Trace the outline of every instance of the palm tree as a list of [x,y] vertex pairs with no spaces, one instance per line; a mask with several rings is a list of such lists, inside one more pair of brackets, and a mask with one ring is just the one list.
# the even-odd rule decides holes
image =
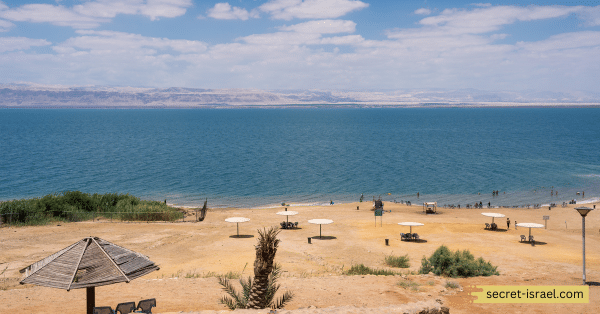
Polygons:
[[273,270],[274,258],[278,247],[279,241],[276,237],[279,232],[275,227],[272,227],[268,230],[258,230],[259,235],[258,244],[255,246],[256,250],[256,258],[254,264],[254,280],[248,302],[248,308],[253,309],[262,309],[267,307],[266,299],[269,288],[269,276]]
[[279,299],[274,302],[274,297],[280,286],[277,281],[281,274],[281,267],[273,262],[277,249],[279,241],[276,237],[279,232],[276,227],[272,227],[268,230],[258,230],[259,235],[258,244],[255,246],[256,250],[256,259],[254,265],[254,280],[249,277],[245,280],[241,277],[240,282],[243,291],[239,294],[225,277],[219,277],[219,282],[231,298],[223,297],[220,302],[233,310],[237,308],[246,309],[263,309],[269,307],[276,309],[283,308],[293,297],[293,293],[286,291]]

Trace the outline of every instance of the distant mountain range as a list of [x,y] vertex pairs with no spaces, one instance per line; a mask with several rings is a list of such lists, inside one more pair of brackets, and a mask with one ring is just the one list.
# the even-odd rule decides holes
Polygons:
[[0,84],[0,108],[242,108],[265,107],[466,107],[493,106],[561,106],[600,107],[600,93],[586,92],[574,92],[570,93],[529,91],[509,92],[505,91],[493,92],[470,89],[446,90],[405,90],[383,91],[326,91],[304,90],[279,90],[275,91],[252,89],[215,89],[181,88],[176,87],[163,89],[153,88],[91,86],[69,86],[26,84]]

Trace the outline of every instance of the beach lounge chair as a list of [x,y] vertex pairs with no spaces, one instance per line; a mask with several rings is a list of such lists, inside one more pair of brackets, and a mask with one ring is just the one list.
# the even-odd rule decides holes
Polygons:
[[534,243],[535,241],[534,242],[534,237],[533,236],[529,236],[529,242]]
[[413,240],[419,240],[419,235],[417,233],[414,233],[412,234]]
[[490,224],[489,223],[485,223],[485,229],[490,229]]
[[298,222],[295,222],[294,224],[294,228],[298,228]]
[[527,240],[525,235],[520,235],[521,240],[519,241],[524,242]]
[[101,307],[94,307],[93,310],[93,314],[116,314],[110,306],[103,306]]
[[156,307],[156,299],[154,298],[150,299],[148,299],[139,301],[136,311],[138,313],[152,313],[151,310],[152,307]]
[[120,314],[126,314],[134,312],[136,308],[135,302],[124,302],[126,303],[122,303],[118,304],[115,310],[115,313]]
[[402,240],[406,241],[411,239],[406,235],[408,234],[403,233],[399,234],[401,235],[401,242]]
[[287,229],[287,224],[285,221],[283,222],[280,223],[282,229]]

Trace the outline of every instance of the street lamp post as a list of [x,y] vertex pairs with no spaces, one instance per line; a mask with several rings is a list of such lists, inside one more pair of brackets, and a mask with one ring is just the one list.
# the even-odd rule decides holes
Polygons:
[[575,208],[580,214],[582,217],[582,229],[583,249],[583,283],[585,286],[586,282],[585,259],[585,218],[588,213],[594,209],[587,207],[577,207],[579,208]]

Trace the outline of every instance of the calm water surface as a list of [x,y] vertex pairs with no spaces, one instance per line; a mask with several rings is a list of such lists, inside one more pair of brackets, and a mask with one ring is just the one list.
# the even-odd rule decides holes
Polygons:
[[[381,195],[384,200],[436,201],[455,204],[480,201],[494,205],[513,205],[558,202],[575,199],[582,201],[598,200],[600,193],[600,109],[550,108],[456,108],[452,109],[263,109],[211,110],[0,110],[0,200],[41,196],[58,191],[79,190],[90,193],[119,192],[193,207],[208,197],[210,206],[268,206],[283,202],[305,204],[357,201],[362,192],[367,200]],[[492,190],[501,190],[499,197],[492,197]],[[585,200],[575,194],[585,190]],[[551,190],[559,192],[559,196],[550,196]]]

